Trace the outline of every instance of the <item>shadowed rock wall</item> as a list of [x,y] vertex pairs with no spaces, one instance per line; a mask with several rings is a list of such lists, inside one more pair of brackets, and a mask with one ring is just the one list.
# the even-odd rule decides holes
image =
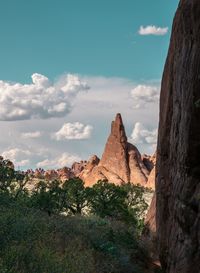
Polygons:
[[156,208],[157,233],[159,242],[160,259],[163,267],[167,273],[200,273],[200,0],[181,0],[174,20],[171,40],[168,55],[165,66],[162,83],[160,103],[160,118],[157,155],[156,186],[157,203]]

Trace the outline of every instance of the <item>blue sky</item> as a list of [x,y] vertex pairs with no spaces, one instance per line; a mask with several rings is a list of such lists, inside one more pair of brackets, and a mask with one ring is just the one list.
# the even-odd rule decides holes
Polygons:
[[51,78],[53,78],[65,72],[77,73],[85,75],[96,75],[122,77],[134,80],[147,79],[160,79],[168,45],[170,32],[166,35],[162,37],[142,37],[137,34],[139,27],[152,24],[163,27],[166,26],[171,27],[172,20],[178,1],[174,0],[165,1],[161,0],[82,0],[19,0],[15,1],[11,0],[1,0],[0,32],[1,34],[0,57],[2,64],[0,70],[1,79],[25,82],[30,81],[30,75],[35,72],[41,73]]
[[[152,1],[135,0],[17,0],[0,0],[1,13],[0,20],[0,33],[1,37],[0,50],[0,124],[2,132],[0,138],[0,152],[3,156],[12,159],[16,166],[22,168],[36,167],[55,168],[70,164],[75,160],[86,159],[94,153],[101,157],[106,139],[109,133],[111,121],[117,112],[122,113],[129,140],[138,147],[141,152],[154,153],[156,145],[156,131],[158,123],[158,114],[160,83],[169,43],[173,17],[178,4],[178,0],[156,0]],[[142,26],[146,36],[138,32]]]

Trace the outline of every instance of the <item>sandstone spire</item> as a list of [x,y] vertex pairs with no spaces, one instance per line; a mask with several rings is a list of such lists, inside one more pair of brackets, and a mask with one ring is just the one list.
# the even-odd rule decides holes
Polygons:
[[133,145],[127,142],[127,138],[121,115],[118,113],[114,121],[112,121],[111,128],[111,132],[109,136],[100,162],[95,164],[92,169],[90,161],[89,162],[85,169],[81,172],[80,177],[85,181],[86,185],[91,185],[95,183],[99,180],[106,179],[110,182],[118,184],[124,182],[131,182],[135,184],[140,184],[144,186],[146,185],[149,172],[143,163],[142,158],[137,148]]
[[102,158],[99,165],[102,166],[118,175],[123,181],[128,182],[130,179],[130,173],[128,161],[128,152],[127,139],[122,119],[121,114],[118,113],[116,116],[115,121],[112,121],[111,128],[111,132],[106,144],[104,152],[102,156]]

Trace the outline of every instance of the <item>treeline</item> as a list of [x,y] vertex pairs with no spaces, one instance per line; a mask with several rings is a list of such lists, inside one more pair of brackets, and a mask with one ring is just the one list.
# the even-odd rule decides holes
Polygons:
[[84,186],[83,181],[77,178],[62,183],[58,181],[39,181],[32,193],[26,189],[27,177],[10,166],[9,161],[1,159],[0,164],[0,273],[25,273],[29,272],[36,273],[131,273],[143,272],[144,268],[148,267],[148,255],[140,244],[138,239],[143,223],[144,212],[148,208],[144,198],[145,189],[139,186],[128,184],[118,186],[104,181],[100,181],[90,188]]
[[63,183],[57,180],[51,181],[46,181],[42,180],[37,183],[32,191],[28,191],[26,187],[29,178],[20,172],[10,168],[7,160],[2,160],[0,168],[0,193],[6,195],[10,198],[18,201],[23,205],[41,210],[45,212],[50,216],[53,214],[76,215],[95,215],[104,218],[114,219],[140,227],[144,218],[144,214],[148,206],[144,198],[144,193],[148,190],[138,185],[134,185],[129,183],[118,185],[104,181],[99,181],[91,187],[84,187],[84,182],[78,178],[69,179]]

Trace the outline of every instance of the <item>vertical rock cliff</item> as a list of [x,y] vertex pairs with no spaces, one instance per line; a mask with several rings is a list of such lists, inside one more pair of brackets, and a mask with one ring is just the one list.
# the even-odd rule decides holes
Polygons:
[[160,116],[157,157],[157,172],[156,191],[157,197],[156,211],[157,230],[161,263],[166,273],[187,273],[191,272],[200,273],[200,0],[181,0],[174,20],[172,34],[169,51],[164,71],[162,83],[160,105]]

